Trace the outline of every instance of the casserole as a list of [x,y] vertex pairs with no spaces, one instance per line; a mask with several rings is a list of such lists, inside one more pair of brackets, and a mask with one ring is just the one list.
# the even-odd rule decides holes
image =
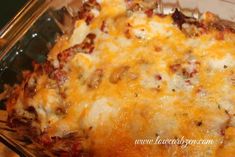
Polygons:
[[[226,154],[232,156],[234,152],[233,145],[233,95],[227,96],[234,91],[233,73],[234,65],[234,31],[231,24],[221,24],[217,17],[209,13],[205,14],[201,21],[186,17],[176,9],[172,15],[166,16],[159,14],[161,7],[157,2],[152,4],[135,1],[119,1],[107,2],[85,1],[81,10],[72,35],[65,35],[59,38],[56,44],[49,54],[46,62],[42,65],[34,64],[34,72],[23,72],[23,84],[15,86],[13,90],[6,86],[5,91],[11,91],[3,93],[7,98],[10,93],[7,103],[8,121],[13,128],[17,128],[19,134],[26,136],[36,145],[47,151],[47,155],[68,156],[146,156],[167,156],[175,154],[179,156],[207,156]],[[181,149],[174,145],[153,146],[135,145],[134,140],[141,138],[153,138],[160,136],[166,138],[176,138],[181,135],[190,138],[208,138],[216,141],[211,145],[203,145],[193,146]],[[37,61],[42,62],[45,58]]]

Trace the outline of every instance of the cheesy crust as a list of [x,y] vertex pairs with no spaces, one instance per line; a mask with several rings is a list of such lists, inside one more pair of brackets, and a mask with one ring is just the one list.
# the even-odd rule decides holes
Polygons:
[[[71,36],[65,35],[59,39],[49,54],[47,62],[42,65],[35,64],[34,72],[25,72],[22,84],[16,86],[7,100],[7,108],[9,115],[9,123],[23,134],[29,136],[34,141],[38,143],[57,156],[97,156],[138,157],[142,156],[157,157],[218,157],[222,156],[234,157],[235,151],[235,37],[234,30],[221,24],[215,16],[206,12],[201,20],[196,20],[185,16],[177,10],[171,15],[161,15],[154,13],[157,3],[138,0],[89,0],[83,2],[83,7],[80,11]],[[157,137],[172,139],[183,137],[196,140],[203,139],[212,139],[214,144],[206,145],[190,145],[185,148],[175,145],[135,145],[135,139],[153,139]]]

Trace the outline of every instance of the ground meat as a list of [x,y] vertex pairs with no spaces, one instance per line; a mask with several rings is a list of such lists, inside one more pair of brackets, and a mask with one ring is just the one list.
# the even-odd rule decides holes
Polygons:
[[58,84],[60,85],[64,84],[67,79],[67,74],[64,70],[60,69],[55,69],[57,70],[53,71],[52,75],[51,73],[51,78],[57,81]]
[[74,56],[75,56],[76,53],[82,53],[91,54],[93,51],[95,47],[94,45],[94,41],[96,37],[96,35],[92,33],[90,33],[90,35],[89,33],[81,44],[77,44],[72,47],[69,48],[63,51],[58,54],[57,58],[60,63],[61,67],[65,66],[63,65],[65,64]]
[[202,22],[201,24],[197,19],[190,17],[185,16],[184,14],[177,9],[176,9],[174,13],[172,15],[173,21],[174,19],[174,24],[176,24],[182,31],[185,35],[190,37],[197,36],[205,32],[205,28]]
[[98,69],[96,70],[92,73],[88,79],[87,84],[87,86],[91,89],[93,89],[98,88],[98,87],[100,84],[102,80],[103,74],[103,70],[102,69]]
[[116,68],[112,73],[109,78],[109,81],[114,84],[118,83],[123,77],[125,73],[129,70],[130,67],[128,66],[123,66]]
[[89,24],[90,24],[94,17],[95,17],[91,11],[93,9],[95,9],[99,11],[101,10],[101,7],[99,3],[97,2],[95,1],[97,0],[90,0],[86,1],[83,5],[82,9],[79,11],[78,16],[77,18],[81,19],[85,19],[86,23]]

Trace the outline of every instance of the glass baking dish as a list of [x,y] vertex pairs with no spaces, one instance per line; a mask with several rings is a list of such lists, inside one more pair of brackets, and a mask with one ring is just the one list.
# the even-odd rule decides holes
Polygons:
[[[21,81],[22,76],[21,75],[23,70],[31,70],[33,61],[43,63],[46,59],[47,54],[53,46],[57,38],[63,34],[71,32],[73,18],[76,14],[79,8],[78,4],[78,0],[30,0],[22,9],[0,32],[0,92],[2,92],[4,84],[8,84],[12,85]],[[176,7],[188,16],[199,18],[203,12],[210,11],[217,15],[221,18],[228,21],[235,22],[235,0],[213,0],[213,4],[210,0],[158,0],[158,6],[157,11],[162,14],[168,14],[173,12]],[[3,143],[22,156],[34,157],[35,156],[53,156],[52,154],[43,148],[36,144],[31,142],[30,139],[18,137],[15,131],[7,126],[6,119],[7,121],[7,112],[5,111],[4,102],[0,102],[0,138]],[[230,23],[232,27],[234,27],[233,23]]]

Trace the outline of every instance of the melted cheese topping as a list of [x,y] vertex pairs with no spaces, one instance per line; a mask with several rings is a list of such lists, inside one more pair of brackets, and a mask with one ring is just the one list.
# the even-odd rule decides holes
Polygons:
[[[96,156],[167,156],[209,157],[216,156],[225,156],[232,157],[235,153],[235,86],[231,79],[235,72],[235,34],[229,33],[224,33],[224,40],[216,40],[216,31],[210,31],[197,37],[187,37],[173,22],[171,16],[162,17],[155,15],[151,17],[140,11],[135,12],[129,16],[126,16],[126,6],[124,0],[116,0],[111,2],[107,0],[101,0],[101,11],[94,10],[96,17],[89,26],[82,20],[76,21],[76,27],[71,37],[58,43],[55,50],[49,54],[50,60],[56,62],[56,51],[61,51],[68,47],[81,43],[88,33],[96,33],[95,48],[92,54],[77,53],[67,64],[68,72],[68,78],[63,87],[66,96],[64,103],[69,104],[65,115],[58,118],[53,110],[62,102],[57,99],[58,91],[46,88],[39,89],[31,101],[37,110],[42,130],[47,132],[51,136],[63,136],[69,133],[92,128],[88,135],[92,143],[91,149]],[[135,139],[143,139],[156,138],[156,135],[166,138],[184,137],[190,139],[213,139],[214,143],[210,145],[192,145],[183,149],[176,145],[134,145]],[[90,89],[87,85],[87,81],[96,69],[103,69],[102,80],[96,89]],[[115,73],[120,76],[116,82],[109,81]],[[105,21],[105,33],[100,30],[103,21]],[[41,81],[48,79],[41,77]],[[82,73],[81,77],[77,76]]]

